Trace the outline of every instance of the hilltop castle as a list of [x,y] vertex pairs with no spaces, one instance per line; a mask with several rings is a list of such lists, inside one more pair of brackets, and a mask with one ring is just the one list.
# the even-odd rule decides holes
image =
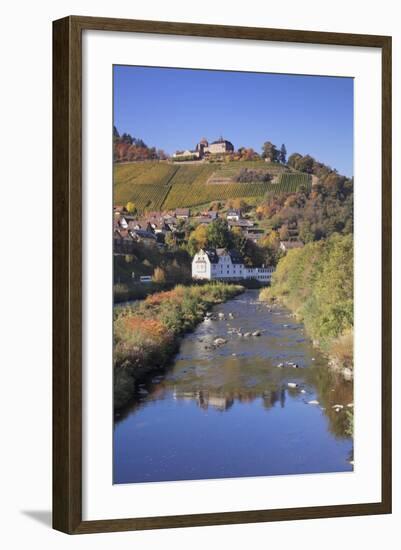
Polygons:
[[196,159],[201,159],[210,155],[215,154],[223,154],[231,152],[234,152],[234,147],[231,142],[220,137],[219,139],[210,143],[208,141],[206,138],[202,138],[194,150],[189,150],[177,151],[173,154],[173,158],[177,158],[192,157]]

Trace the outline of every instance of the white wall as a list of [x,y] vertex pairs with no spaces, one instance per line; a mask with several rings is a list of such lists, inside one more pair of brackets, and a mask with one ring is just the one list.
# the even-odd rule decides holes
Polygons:
[[[197,253],[192,262],[192,277],[194,277],[200,279],[210,279],[211,275],[212,265],[207,256],[204,252],[201,256],[200,253]],[[198,259],[199,257],[199,259],[204,258],[205,270],[200,272],[199,267],[199,262],[195,261]]]
[[[377,3],[343,0],[331,3],[314,0],[286,0],[282,5],[249,0],[245,6],[224,0],[219,3],[205,0],[199,10],[176,0],[141,3],[123,0],[116,4],[103,0],[83,0],[33,3],[25,0],[2,6],[2,73],[1,100],[2,142],[1,189],[2,279],[0,300],[3,323],[1,353],[2,376],[1,383],[2,430],[1,473],[2,528],[0,537],[6,549],[37,547],[43,549],[88,548],[153,548],[157,546],[194,549],[224,545],[236,549],[259,545],[300,550],[321,547],[326,550],[356,548],[371,549],[384,546],[390,550],[399,547],[399,524],[401,520],[400,466],[401,462],[401,399],[397,391],[394,401],[394,512],[392,516],[336,519],[282,523],[71,537],[51,531],[46,523],[49,516],[51,489],[51,384],[51,321],[50,316],[51,254],[51,162],[50,151],[51,129],[51,20],[70,14],[167,20],[379,34],[394,34],[394,60],[394,235],[401,236],[401,161],[399,153],[401,149],[401,47],[399,2],[387,0]],[[17,206],[28,209],[35,214],[35,236],[29,247],[16,251],[10,236]],[[394,336],[395,343],[394,360],[394,388],[401,388],[400,365],[401,295],[399,286],[394,291]],[[401,281],[400,247],[394,243],[395,262],[394,281]]]

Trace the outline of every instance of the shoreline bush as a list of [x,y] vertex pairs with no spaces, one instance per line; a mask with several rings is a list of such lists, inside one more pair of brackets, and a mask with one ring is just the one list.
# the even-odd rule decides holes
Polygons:
[[234,297],[245,290],[242,286],[216,282],[199,285],[188,286],[178,285],[173,289],[149,295],[146,299],[132,305],[116,309],[114,316],[114,407],[116,411],[125,407],[132,398],[137,383],[151,371],[165,368],[178,349],[180,336],[193,330],[212,306],[221,303]]
[[353,238],[351,234],[345,235],[333,234],[329,239],[310,243],[303,248],[291,250],[279,261],[276,271],[273,275],[271,287],[262,290],[259,298],[263,300],[278,300],[295,313],[296,317],[304,323],[307,332],[316,344],[329,355],[337,366],[352,368],[353,362]]

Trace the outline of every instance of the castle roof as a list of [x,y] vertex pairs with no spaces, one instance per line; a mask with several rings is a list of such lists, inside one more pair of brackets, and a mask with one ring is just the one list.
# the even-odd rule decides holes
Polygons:
[[213,144],[217,144],[224,143],[233,147],[233,144],[229,141],[225,139],[221,136],[218,139],[210,143]]

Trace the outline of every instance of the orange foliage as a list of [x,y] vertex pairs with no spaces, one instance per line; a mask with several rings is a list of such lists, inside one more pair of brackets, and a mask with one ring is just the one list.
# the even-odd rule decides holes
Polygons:
[[184,293],[184,289],[177,288],[172,290],[156,293],[151,295],[146,298],[145,303],[152,306],[159,305],[163,302],[168,301],[177,301],[182,298]]
[[166,337],[168,334],[168,330],[162,323],[157,320],[153,319],[145,319],[141,317],[130,317],[126,319],[126,324],[129,329],[133,331],[136,331],[153,336]]

